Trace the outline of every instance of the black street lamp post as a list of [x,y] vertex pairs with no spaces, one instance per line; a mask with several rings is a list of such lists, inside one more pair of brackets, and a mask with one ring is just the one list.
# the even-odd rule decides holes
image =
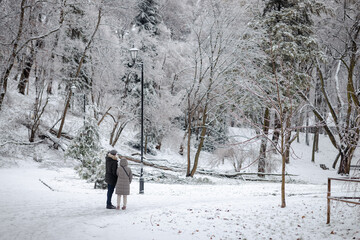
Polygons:
[[85,126],[86,118],[86,95],[84,92],[83,97],[83,105],[84,119],[84,124]]
[[[141,166],[140,175],[140,180],[139,178],[140,184],[140,188],[139,192],[140,194],[144,194],[144,186],[143,167],[143,156],[144,148],[143,150],[144,134],[143,136],[144,130],[144,96],[143,92],[144,78],[143,61],[141,64],[140,62],[141,68],[141,136],[140,145],[141,157],[141,161],[140,168]],[[136,62],[137,54],[139,50],[138,49],[133,47],[129,50],[134,65]]]

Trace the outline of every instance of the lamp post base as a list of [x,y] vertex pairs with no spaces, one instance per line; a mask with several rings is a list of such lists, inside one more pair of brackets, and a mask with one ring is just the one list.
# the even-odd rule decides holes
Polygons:
[[140,189],[139,194],[144,194],[144,178],[142,177],[140,177]]

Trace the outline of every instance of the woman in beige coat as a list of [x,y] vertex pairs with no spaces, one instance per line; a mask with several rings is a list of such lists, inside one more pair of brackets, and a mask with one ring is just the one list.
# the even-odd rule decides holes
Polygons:
[[120,165],[117,169],[117,177],[118,175],[116,186],[117,202],[117,209],[120,210],[121,196],[123,196],[123,205],[122,210],[126,210],[127,201],[127,197],[130,193],[130,184],[132,180],[133,177],[131,169],[128,166],[128,162],[125,158],[120,160]]

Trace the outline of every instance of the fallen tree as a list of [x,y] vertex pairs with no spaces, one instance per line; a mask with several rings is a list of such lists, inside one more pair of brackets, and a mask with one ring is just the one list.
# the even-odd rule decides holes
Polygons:
[[[222,173],[211,170],[202,169],[198,169],[197,173],[199,174],[217,177],[221,177],[232,178],[240,177],[244,180],[243,176],[250,176],[254,175],[256,176],[260,173],[256,172],[240,172]],[[171,171],[176,172],[185,172],[187,167],[183,166],[175,165],[173,164],[169,166],[165,165],[161,165],[153,162],[149,160],[143,160],[143,165],[163,170]],[[130,161],[141,164],[141,160],[133,157],[118,155],[121,158],[123,158],[129,161]],[[281,177],[283,175],[279,173],[261,173],[262,175],[269,176]],[[297,176],[299,175],[289,174],[287,173],[284,175],[289,176]],[[248,179],[251,180],[257,180],[255,179]],[[167,162],[169,161],[165,160],[163,160]]]

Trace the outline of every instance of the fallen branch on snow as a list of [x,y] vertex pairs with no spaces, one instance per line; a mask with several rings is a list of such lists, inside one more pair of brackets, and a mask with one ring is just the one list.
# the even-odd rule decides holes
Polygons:
[[33,145],[38,144],[44,141],[41,140],[40,141],[34,142],[23,142],[11,141],[5,142],[1,144],[0,143],[0,147],[5,146],[7,144],[23,145]]
[[[176,166],[170,167],[162,165],[159,165],[152,162],[146,161],[148,160],[143,160],[143,164],[146,166],[148,166],[164,170],[167,170],[177,172],[181,172],[186,170]],[[121,158],[128,159],[126,160],[134,162],[138,163],[141,163],[141,160],[134,158],[126,156],[118,155]]]
[[40,179],[38,180],[42,183],[52,191],[56,191],[48,185],[43,181]]
[[[196,173],[204,175],[208,175],[216,177],[220,177],[233,178],[240,176],[241,177],[245,180],[243,177],[244,176],[257,175],[262,174],[260,175],[271,176],[282,176],[282,174],[278,173],[261,173],[255,172],[251,173],[247,172],[224,173],[221,173],[209,170],[202,169],[198,169]],[[143,160],[143,164],[146,166],[153,167],[158,169],[167,170],[175,172],[184,172],[186,171],[185,167],[177,166],[169,166],[161,165],[145,160]],[[141,160],[139,159],[134,158],[126,156],[119,155],[120,158],[123,158],[133,162],[140,163],[141,163]],[[286,173],[285,176],[297,176],[299,175],[290,174]],[[260,177],[259,180],[261,180]]]

